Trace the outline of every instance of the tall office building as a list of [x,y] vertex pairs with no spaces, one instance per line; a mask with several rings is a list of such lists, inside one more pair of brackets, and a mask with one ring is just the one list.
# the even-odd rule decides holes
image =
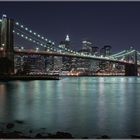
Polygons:
[[102,49],[101,47],[100,54],[101,55],[105,57],[106,56],[110,56],[111,54],[111,48],[113,48],[109,45],[105,45]]
[[95,46],[93,46],[92,49],[92,55],[94,55],[98,56],[99,54],[99,47]]
[[[90,61],[86,59],[84,59],[78,58],[77,61],[77,67],[79,70],[86,71],[90,70],[91,61]],[[92,53],[92,42],[88,40],[84,40],[83,42],[82,40],[82,48],[79,52],[79,53],[84,54],[91,55]]]
[[[104,57],[110,56],[111,54],[111,48],[113,48],[109,45],[105,45],[104,47],[100,49],[100,55]],[[107,70],[108,71],[111,65],[111,63],[106,61],[100,61],[99,66],[101,70]]]
[[70,39],[69,35],[66,35],[65,42],[65,47],[68,49],[70,49]]
[[[66,35],[66,36],[65,40],[60,42],[59,47],[61,50],[61,52],[66,52],[64,53],[68,52],[66,50],[71,48],[70,42],[70,38],[69,35]],[[72,59],[69,57],[64,56],[63,58],[62,56],[62,63],[63,65],[62,70],[65,71],[70,71],[71,69]]]
[[91,54],[92,52],[92,42],[88,40],[84,40],[83,42],[82,40],[82,51],[86,54]]

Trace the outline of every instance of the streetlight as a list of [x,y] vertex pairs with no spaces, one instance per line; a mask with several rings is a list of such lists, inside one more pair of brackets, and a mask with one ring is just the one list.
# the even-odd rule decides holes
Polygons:
[[37,47],[36,50],[37,51],[40,49]]

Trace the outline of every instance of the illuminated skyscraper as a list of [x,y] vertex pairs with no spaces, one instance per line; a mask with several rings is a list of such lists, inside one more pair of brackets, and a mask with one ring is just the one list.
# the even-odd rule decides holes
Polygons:
[[111,54],[111,48],[113,48],[109,45],[105,45],[102,49],[101,47],[100,54],[101,55],[105,57],[106,56],[110,56]]
[[99,49],[99,47],[93,46],[92,49],[92,55],[97,55],[95,56],[99,55],[99,51],[98,53]]
[[82,49],[85,54],[91,54],[92,52],[92,45],[91,41],[87,40],[83,40],[85,41],[82,41],[82,47],[83,45]]
[[[70,43],[70,39],[69,35],[66,35],[66,36],[65,40],[60,42],[59,47],[60,48],[62,52],[67,52],[67,50],[71,48]],[[63,66],[62,70],[66,71],[70,71],[71,70],[71,66],[72,60],[70,57],[65,57],[65,55],[62,59]]]
[[66,37],[65,41],[70,42],[70,40],[69,35],[66,35]]

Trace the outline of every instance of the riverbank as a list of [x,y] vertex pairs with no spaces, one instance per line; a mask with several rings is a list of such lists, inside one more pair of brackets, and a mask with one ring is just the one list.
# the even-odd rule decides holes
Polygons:
[[[74,136],[70,133],[66,132],[62,132],[58,131],[55,133],[38,133],[34,135],[36,136],[32,136],[29,134],[30,135],[26,135],[19,131],[8,132],[4,132],[0,131],[0,137],[1,139],[5,138],[3,139],[11,138],[9,139],[13,138],[11,139],[23,138],[28,139],[26,138],[33,139],[77,139],[76,137],[72,137]],[[78,139],[117,139],[115,138],[111,138],[110,136],[106,135],[102,135],[100,136],[92,137],[92,138],[87,136],[79,138],[78,136]],[[136,139],[140,139],[140,136],[136,135],[131,135],[127,138]],[[32,130],[30,130],[30,133],[32,133]],[[121,137],[120,139],[122,139]]]
[[[91,137],[86,136],[82,137],[76,137],[71,134],[72,133],[66,132],[58,131],[55,133],[50,133],[46,131],[46,128],[41,128],[37,131],[32,130],[34,129],[29,129],[26,133],[21,131],[17,129],[15,129],[17,124],[21,126],[25,124],[25,122],[20,120],[15,120],[14,122],[10,123],[4,123],[6,124],[2,123],[0,125],[1,125],[0,128],[1,126],[0,134],[0,138],[11,138],[13,139],[20,138],[39,139],[50,139],[48,138],[53,139],[76,139],[74,138],[83,139],[111,139],[113,138],[108,135],[98,135]],[[126,138],[136,139],[139,139],[140,137],[139,135],[131,135]]]

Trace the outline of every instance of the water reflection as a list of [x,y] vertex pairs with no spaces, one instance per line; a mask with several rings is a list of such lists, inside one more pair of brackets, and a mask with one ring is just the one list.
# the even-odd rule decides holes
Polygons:
[[0,122],[10,122],[16,120],[23,120],[26,122],[21,128],[23,131],[28,128],[38,129],[41,128],[46,128],[50,132],[63,131],[67,131],[78,137],[87,136],[91,137],[95,135],[100,135],[107,134],[115,138],[129,137],[130,134],[140,134],[140,93],[139,95],[140,87],[140,79],[137,77],[81,77],[79,78],[65,78],[61,80],[57,81],[37,81],[23,82],[19,81],[4,83],[0,83]]

